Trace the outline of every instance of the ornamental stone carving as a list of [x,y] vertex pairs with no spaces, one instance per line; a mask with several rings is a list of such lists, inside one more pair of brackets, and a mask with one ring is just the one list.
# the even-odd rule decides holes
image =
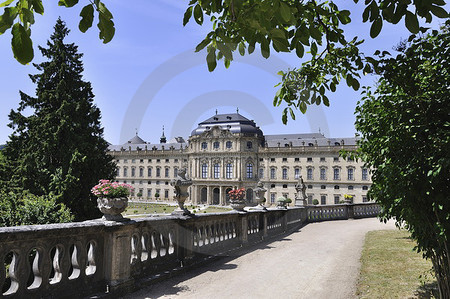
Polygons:
[[184,203],[189,196],[189,193],[187,192],[188,188],[192,185],[192,180],[187,178],[186,177],[186,170],[187,169],[183,168],[178,173],[177,177],[171,180],[170,185],[174,187],[175,189],[175,194],[174,198],[177,200],[179,207],[171,214],[184,215],[189,215],[191,214],[189,210],[184,207]]

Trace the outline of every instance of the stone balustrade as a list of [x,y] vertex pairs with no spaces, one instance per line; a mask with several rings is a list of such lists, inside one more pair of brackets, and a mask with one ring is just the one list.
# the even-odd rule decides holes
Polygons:
[[376,216],[380,208],[374,204],[360,204],[350,205],[345,204],[330,206],[313,206],[284,209],[270,209],[265,211],[233,212],[189,216],[177,215],[141,218],[119,222],[97,220],[75,223],[42,225],[0,228],[0,258],[4,264],[0,269],[0,298],[36,298],[43,297],[66,298],[78,298],[89,295],[97,294],[114,297],[131,291],[167,272],[183,269],[205,261],[210,257],[222,254],[298,228],[308,222]]

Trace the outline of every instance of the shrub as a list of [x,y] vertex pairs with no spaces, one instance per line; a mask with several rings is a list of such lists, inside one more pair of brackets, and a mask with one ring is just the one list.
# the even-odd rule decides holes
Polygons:
[[313,199],[312,203],[313,201],[313,205],[318,205],[319,203],[320,202],[316,199]]

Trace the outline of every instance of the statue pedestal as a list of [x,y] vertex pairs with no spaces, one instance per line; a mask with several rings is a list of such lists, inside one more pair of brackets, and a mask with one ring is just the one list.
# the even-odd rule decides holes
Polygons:
[[170,214],[180,216],[185,216],[192,215],[192,214],[188,209],[177,207],[179,208],[177,208]]
[[295,199],[295,206],[296,206],[300,207],[307,206],[307,201],[303,199]]

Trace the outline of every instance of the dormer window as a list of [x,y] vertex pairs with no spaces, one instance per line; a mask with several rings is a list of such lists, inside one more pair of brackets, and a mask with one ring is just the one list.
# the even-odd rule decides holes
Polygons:
[[227,141],[226,143],[226,147],[227,149],[231,149],[232,147],[232,142],[231,141]]
[[335,142],[335,146],[340,146],[340,143],[339,142]]
[[309,145],[311,147],[315,145],[312,143],[308,143],[308,147]]
[[214,120],[218,121],[218,117],[214,117]]
[[252,149],[253,146],[251,141],[248,141],[247,144],[247,149]]
[[219,142],[217,141],[213,143],[213,148],[215,149],[219,149]]
[[225,117],[229,120],[231,120],[233,118],[230,116]]
[[203,149],[203,150],[207,149],[207,143],[206,142],[202,142],[201,145],[201,149]]

